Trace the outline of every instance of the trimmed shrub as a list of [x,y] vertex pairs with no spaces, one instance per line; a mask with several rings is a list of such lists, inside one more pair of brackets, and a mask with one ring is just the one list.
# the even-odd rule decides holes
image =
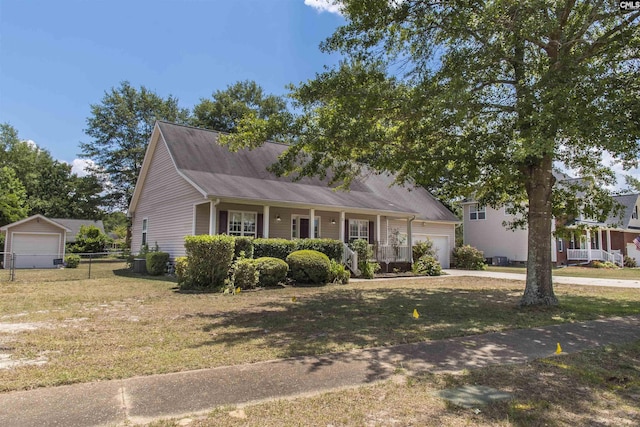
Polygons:
[[326,284],[329,279],[330,269],[330,260],[326,255],[317,251],[309,250],[302,250],[293,252],[287,257],[286,261],[289,266],[289,276],[298,283],[309,284]]
[[175,274],[179,285],[187,281],[188,265],[188,257],[179,257],[175,259]]
[[68,268],[77,268],[79,265],[81,261],[81,257],[79,255],[71,254],[67,255],[64,259],[65,265]]
[[288,264],[284,260],[273,257],[262,257],[255,260],[259,274],[259,283],[263,286],[274,286],[281,282],[285,281],[289,268]]
[[329,282],[333,283],[342,284],[348,284],[350,277],[350,273],[343,264],[332,259],[330,259],[330,267]]
[[234,262],[231,276],[229,280],[230,284],[233,288],[238,287],[244,290],[255,288],[259,280],[259,272],[257,268],[257,264],[255,260],[241,257]]
[[344,249],[343,243],[339,240],[329,239],[301,239],[296,241],[296,250],[314,250],[323,253],[333,260],[338,261],[342,260]]
[[224,287],[225,279],[228,277],[233,260],[235,244],[235,237],[224,235],[197,235],[197,236],[185,236],[185,247],[188,259],[187,267],[187,271],[185,275],[185,282],[181,284],[181,288],[186,289],[214,289]]
[[484,256],[483,252],[469,245],[466,245],[454,248],[453,253],[453,258],[456,268],[471,270],[485,270],[486,266],[484,262]]
[[608,261],[601,261],[595,260],[591,262],[591,267],[599,269],[617,269],[618,267],[615,263]]
[[413,272],[418,275],[437,276],[441,276],[441,266],[437,259],[432,256],[428,255],[422,255],[421,257],[414,261],[412,268]]
[[437,256],[436,255],[436,251],[433,247],[433,241],[428,239],[425,241],[419,242],[413,245],[412,251],[413,259],[417,260],[425,255],[433,257]]
[[149,252],[146,256],[146,267],[148,274],[155,276],[163,274],[166,270],[166,267],[169,260],[169,254],[165,252]]
[[254,249],[253,255],[255,258],[268,257],[273,257],[286,260],[287,256],[295,250],[296,246],[296,242],[291,240],[271,238],[260,238],[252,240]]
[[633,268],[637,267],[637,263],[635,259],[625,255],[623,263],[624,267],[631,268]]
[[244,252],[244,257],[249,258],[253,258],[254,252],[253,241],[254,239],[250,237],[244,237],[235,237],[234,259],[240,258],[241,252]]
[[380,269],[380,265],[376,262],[368,261],[373,258],[373,249],[369,245],[368,241],[363,239],[358,239],[350,243],[351,248],[358,254],[358,269],[360,270],[362,278],[370,279],[374,278],[375,273]]
[[107,246],[112,240],[96,226],[92,225],[81,225],[74,244],[70,245],[68,249],[72,252],[77,253],[95,253],[104,252]]

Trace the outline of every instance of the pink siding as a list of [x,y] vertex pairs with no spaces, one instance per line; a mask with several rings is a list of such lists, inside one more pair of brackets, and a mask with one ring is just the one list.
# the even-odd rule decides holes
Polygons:
[[154,247],[157,241],[160,250],[167,252],[174,258],[185,254],[184,245],[184,237],[193,233],[194,204],[205,202],[204,197],[177,172],[162,138],[160,138],[153,154],[136,209],[132,219],[132,253],[138,253],[141,247],[142,237],[142,222],[144,218],[148,218],[148,227],[147,242],[150,248]]
[[12,243],[13,233],[35,233],[60,234],[60,243],[58,249],[58,253],[64,255],[65,251],[65,232],[62,228],[39,218],[35,218],[21,224],[8,228],[6,232],[5,245],[3,249],[6,253],[3,261],[4,265],[8,267],[9,255],[12,251]]

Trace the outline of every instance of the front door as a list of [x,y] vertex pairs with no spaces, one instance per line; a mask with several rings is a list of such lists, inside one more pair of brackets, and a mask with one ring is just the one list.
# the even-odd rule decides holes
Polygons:
[[302,238],[309,238],[309,219],[307,218],[300,218],[300,224],[299,237]]

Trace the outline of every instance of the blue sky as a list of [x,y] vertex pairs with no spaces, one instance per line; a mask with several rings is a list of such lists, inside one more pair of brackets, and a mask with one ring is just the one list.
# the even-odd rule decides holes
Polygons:
[[[337,57],[320,52],[318,45],[343,22],[339,14],[325,12],[305,4],[304,0],[74,0],[0,0],[0,123],[8,122],[18,130],[21,139],[30,139],[51,152],[54,158],[72,163],[79,153],[79,141],[90,142],[84,131],[91,104],[100,103],[104,93],[126,79],[136,87],[143,85],[164,97],[170,94],[178,98],[181,106],[191,108],[202,99],[240,80],[256,80],[268,93],[285,94],[285,85],[310,79],[326,65],[337,63]],[[306,0],[313,5],[322,0]]]
[[[90,142],[84,131],[91,104],[100,103],[105,92],[127,79],[135,87],[145,86],[164,97],[172,95],[178,98],[182,107],[191,108],[204,98],[240,80],[255,80],[269,93],[281,95],[286,93],[285,85],[310,79],[326,65],[336,64],[338,57],[320,52],[318,45],[344,22],[335,7],[326,4],[332,0],[6,0],[0,0],[0,123],[8,122],[17,129],[21,138],[35,141],[39,146],[50,151],[54,158],[78,165],[79,142]],[[640,179],[640,168],[630,173]],[[621,166],[613,166],[620,177]]]

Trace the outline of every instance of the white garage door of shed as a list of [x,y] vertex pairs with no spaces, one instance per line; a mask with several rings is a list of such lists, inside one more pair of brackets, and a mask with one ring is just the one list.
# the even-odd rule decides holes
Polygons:
[[450,261],[449,240],[448,236],[434,236],[422,234],[413,234],[413,242],[415,243],[427,240],[427,238],[433,242],[433,247],[436,251],[437,258],[443,268],[450,268]]
[[16,254],[16,259],[15,268],[53,268],[53,258],[59,258],[58,253],[60,238],[60,234],[38,234],[14,233],[12,240],[12,252]]

